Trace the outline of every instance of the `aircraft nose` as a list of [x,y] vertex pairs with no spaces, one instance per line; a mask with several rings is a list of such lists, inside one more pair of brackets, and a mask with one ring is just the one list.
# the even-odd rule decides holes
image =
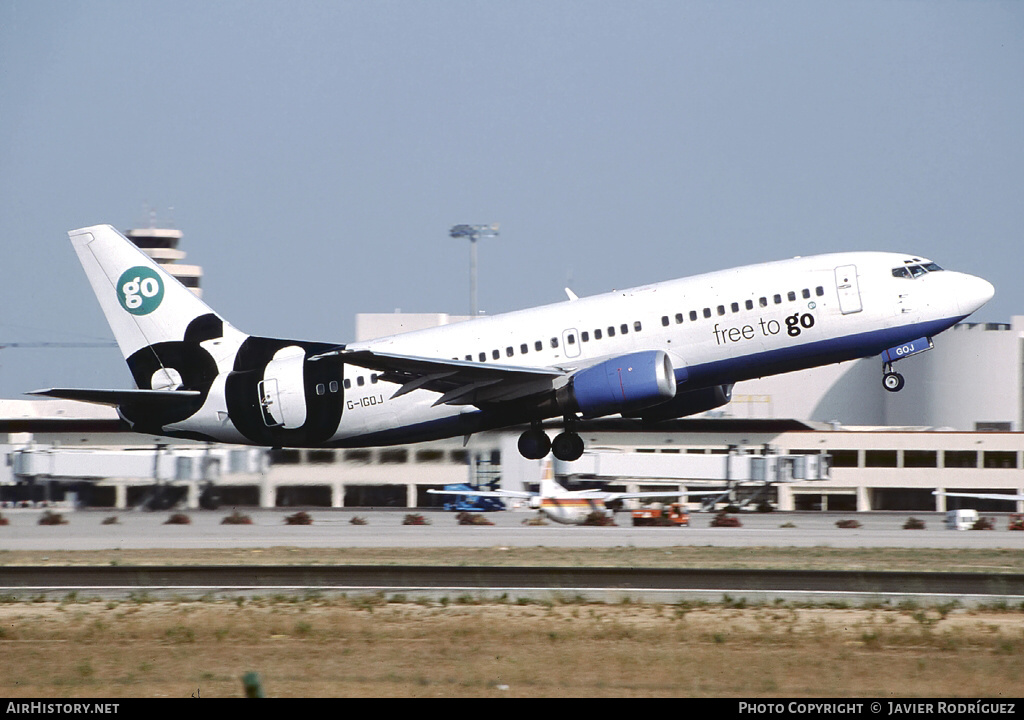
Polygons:
[[963,274],[959,280],[956,293],[957,300],[961,313],[965,316],[972,314],[994,297],[995,290],[993,285],[984,279],[975,276]]

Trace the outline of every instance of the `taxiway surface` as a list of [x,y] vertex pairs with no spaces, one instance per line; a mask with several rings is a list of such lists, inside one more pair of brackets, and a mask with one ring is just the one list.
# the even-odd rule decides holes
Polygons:
[[[3,510],[10,524],[0,527],[0,550],[192,549],[287,547],[575,547],[762,546],[789,547],[1024,548],[1024,532],[1008,532],[1006,514],[992,514],[997,529],[989,531],[954,531],[945,529],[943,515],[935,513],[912,514],[927,525],[924,530],[904,530],[903,525],[910,513],[741,513],[741,528],[711,528],[712,514],[692,514],[690,527],[632,527],[628,512],[617,513],[615,526],[598,527],[524,524],[533,514],[503,511],[484,515],[494,525],[459,525],[453,512],[424,511],[428,525],[403,525],[406,510],[306,509],[314,521],[309,525],[289,525],[284,520],[297,509],[242,509],[253,520],[251,525],[222,525],[231,509],[188,512],[191,524],[167,524],[171,512],[81,510],[60,512],[67,522],[61,525],[39,525],[41,510]],[[854,529],[838,528],[837,521],[855,518],[862,526]],[[366,525],[354,525],[350,521],[357,516],[366,520]],[[117,516],[117,524],[103,524],[111,516]]]

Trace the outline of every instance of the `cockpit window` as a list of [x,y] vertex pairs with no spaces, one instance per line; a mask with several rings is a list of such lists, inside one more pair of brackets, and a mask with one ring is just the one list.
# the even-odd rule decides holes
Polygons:
[[893,268],[892,273],[893,277],[911,279],[919,277],[930,272],[939,272],[943,270],[940,266],[933,262],[928,262],[923,264],[908,264],[904,266]]

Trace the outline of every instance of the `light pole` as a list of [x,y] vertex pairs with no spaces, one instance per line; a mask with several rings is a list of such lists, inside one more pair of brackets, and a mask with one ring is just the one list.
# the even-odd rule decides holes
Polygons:
[[482,237],[498,237],[498,223],[489,225],[475,225],[461,224],[452,227],[449,233],[452,238],[467,237],[470,241],[470,282],[471,304],[471,317],[475,318],[478,314],[477,285],[477,240]]

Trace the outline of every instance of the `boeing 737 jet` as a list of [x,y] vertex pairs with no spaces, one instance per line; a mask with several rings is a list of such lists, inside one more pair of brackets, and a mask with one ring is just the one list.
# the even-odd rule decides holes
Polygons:
[[[530,426],[520,435],[519,450],[527,458],[578,459],[585,445],[576,430],[579,420],[618,414],[645,423],[697,414],[729,403],[733,385],[740,381],[866,357],[881,356],[885,389],[898,392],[905,382],[892,363],[932,347],[931,338],[975,312],[994,295],[992,284],[971,275],[945,270],[921,256],[883,252],[853,252],[804,257],[720,271],[523,310],[362,342],[345,344],[260,337],[238,331],[112,227],[103,224],[68,233],[134,379],[136,389],[48,389],[35,394],[111,405],[136,432],[271,447],[359,447],[411,443],[518,425]],[[541,424],[552,417],[563,420],[563,430],[551,441]]]

